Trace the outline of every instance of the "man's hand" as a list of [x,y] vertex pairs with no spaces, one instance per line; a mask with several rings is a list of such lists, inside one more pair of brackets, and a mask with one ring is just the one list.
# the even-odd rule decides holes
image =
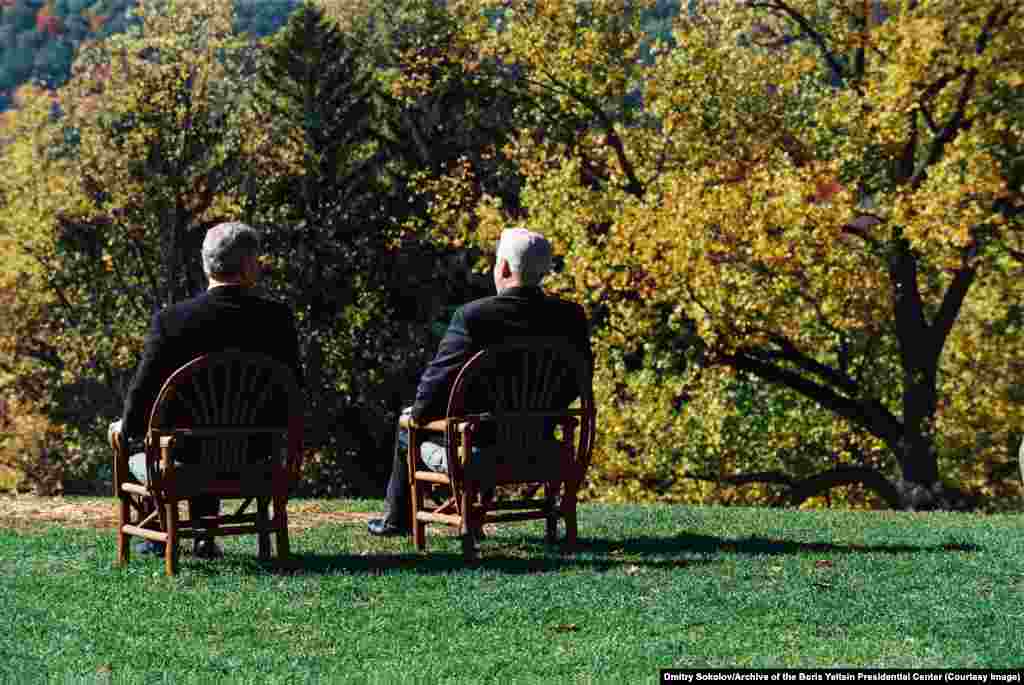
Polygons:
[[122,423],[120,419],[111,423],[108,428],[108,441],[112,448],[117,449],[123,444]]

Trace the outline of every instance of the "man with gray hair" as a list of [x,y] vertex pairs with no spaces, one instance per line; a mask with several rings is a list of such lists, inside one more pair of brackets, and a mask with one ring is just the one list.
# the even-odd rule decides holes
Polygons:
[[[146,338],[143,354],[126,397],[122,421],[115,423],[110,430],[121,432],[125,439],[141,439],[146,432],[150,412],[164,382],[179,368],[198,356],[233,348],[265,354],[291,367],[301,385],[302,379],[294,315],[286,305],[260,297],[254,290],[260,275],[260,234],[253,228],[238,221],[217,224],[207,232],[202,248],[203,268],[208,280],[208,289],[197,297],[170,305],[155,315]],[[191,513],[195,516],[218,512],[220,502],[215,498],[197,498],[190,502]],[[220,555],[212,539],[196,539],[193,552],[200,556],[209,557]],[[163,554],[162,543],[146,541],[136,546],[140,553]]]
[[[407,410],[418,423],[445,416],[449,394],[460,368],[481,349],[501,343],[507,338],[525,336],[561,337],[577,348],[590,365],[593,360],[586,317],[581,305],[547,296],[539,285],[552,266],[551,244],[541,235],[523,228],[513,228],[503,231],[497,250],[493,274],[497,295],[470,302],[456,311],[441,342],[437,353],[421,376],[414,404]],[[406,455],[408,435],[406,431],[398,429],[392,469],[387,489],[384,517],[369,521],[369,534],[381,536],[405,535],[411,531],[411,506]],[[424,443],[421,450],[427,469],[444,470],[445,447],[431,443]]]

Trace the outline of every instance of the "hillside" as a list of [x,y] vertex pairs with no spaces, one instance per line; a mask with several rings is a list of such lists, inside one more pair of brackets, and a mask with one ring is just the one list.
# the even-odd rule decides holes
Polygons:
[[[60,86],[68,77],[76,49],[84,41],[100,39],[125,30],[132,24],[136,0],[0,0],[0,111],[7,108],[17,87],[27,82],[35,81],[52,88]],[[257,36],[269,35],[283,25],[291,11],[297,6],[299,0],[236,0],[238,30]]]

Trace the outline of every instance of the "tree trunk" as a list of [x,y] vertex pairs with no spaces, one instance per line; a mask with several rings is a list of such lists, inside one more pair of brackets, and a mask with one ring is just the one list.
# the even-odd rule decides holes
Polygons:
[[937,384],[936,363],[932,363],[930,368],[926,365],[919,365],[905,377],[904,404],[904,432],[895,449],[901,468],[902,479],[895,484],[899,494],[901,508],[907,510],[952,510],[967,511],[975,509],[978,503],[977,497],[941,483],[938,467],[938,453],[934,438],[934,423],[937,404]]
[[903,479],[927,488],[932,487],[939,479],[937,460],[937,451],[934,444],[934,421],[937,404],[937,375],[933,364],[922,364],[907,370],[905,374],[903,403],[904,415],[903,425],[904,431],[897,448],[897,452]]

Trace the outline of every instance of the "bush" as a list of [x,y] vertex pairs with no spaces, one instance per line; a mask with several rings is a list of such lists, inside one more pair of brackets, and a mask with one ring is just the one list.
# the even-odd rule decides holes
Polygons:
[[16,488],[31,490],[40,495],[52,495],[61,490],[63,478],[68,467],[68,459],[62,448],[62,433],[39,409],[26,402],[14,400],[4,402],[4,407],[0,412],[0,466],[15,472]]

